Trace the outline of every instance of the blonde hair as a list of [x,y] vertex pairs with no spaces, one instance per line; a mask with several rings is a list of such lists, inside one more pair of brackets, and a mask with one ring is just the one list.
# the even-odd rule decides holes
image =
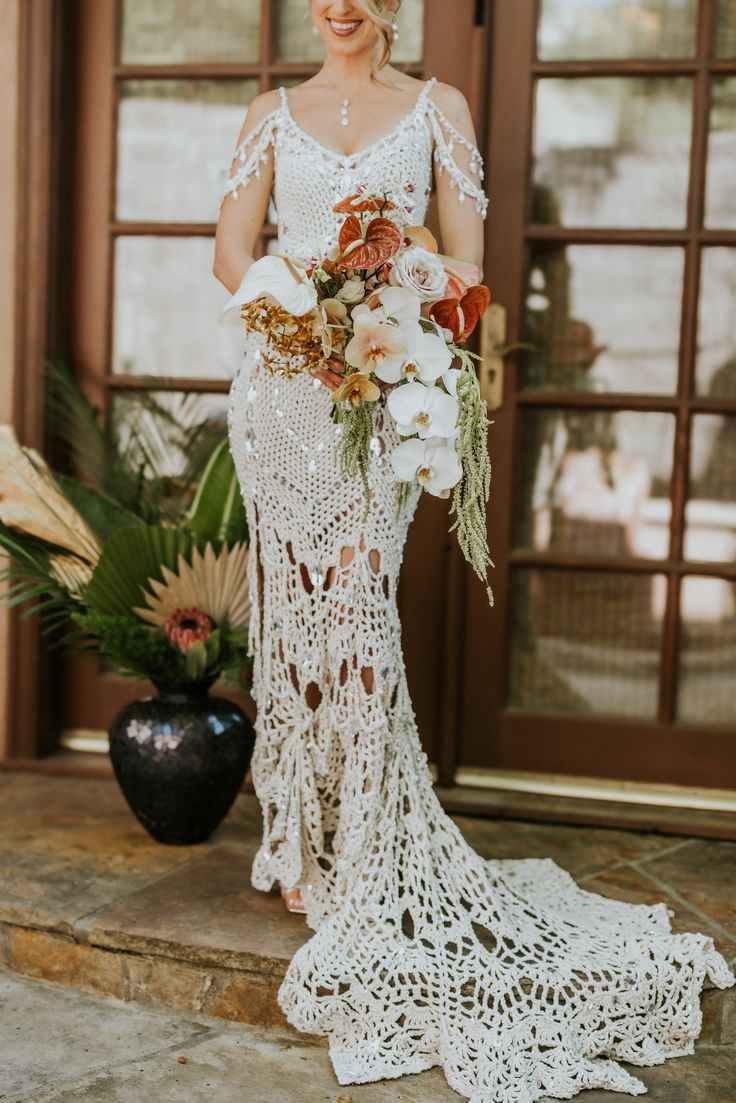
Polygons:
[[356,0],[356,4],[374,23],[377,33],[377,42],[374,51],[371,75],[373,76],[389,62],[391,50],[393,43],[393,23],[391,17],[394,13],[388,6],[386,0]]

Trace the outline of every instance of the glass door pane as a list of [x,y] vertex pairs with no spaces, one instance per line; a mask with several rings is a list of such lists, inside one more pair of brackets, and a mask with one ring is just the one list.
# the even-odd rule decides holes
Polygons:
[[199,62],[219,63],[234,62],[246,63],[258,61],[261,14],[261,0],[207,0],[206,5],[197,0],[121,0],[121,60],[123,64],[179,64]]
[[239,327],[218,325],[218,316],[227,294],[212,274],[213,245],[211,237],[141,236],[120,236],[115,243],[112,365],[113,373],[209,379],[230,379],[239,361],[242,342]]
[[514,575],[512,647],[509,699],[510,706],[546,713],[564,712],[601,714],[655,719],[659,679],[659,660],[666,581],[663,576],[614,573],[519,569]]
[[532,246],[524,314],[524,342],[532,346],[520,359],[522,388],[606,393],[672,394],[676,393],[684,260],[684,251],[678,247],[607,245],[569,245],[560,247]]
[[734,181],[736,177],[736,76],[713,78],[711,94],[710,129],[708,153],[705,225],[709,228],[722,229],[736,228],[736,203],[734,199]]
[[666,558],[669,552],[670,488],[674,435],[674,417],[669,414],[621,410],[529,409],[522,412],[518,466],[516,547],[548,553]]
[[595,3],[585,0],[542,0],[538,34],[538,51],[540,59],[659,58],[692,56],[695,51],[695,24],[697,0],[599,0]]
[[692,118],[692,86],[689,78],[611,77],[542,78],[537,84],[534,129],[534,215],[537,222],[551,225],[601,227],[680,227],[685,225]]
[[116,207],[117,218],[121,220],[195,222],[215,222],[232,154],[233,135],[238,133],[248,104],[258,92],[258,81],[158,80],[140,80],[122,81],[118,109]]
[[718,5],[717,12],[716,35],[716,56],[720,58],[736,58],[736,6],[732,0],[717,0]]

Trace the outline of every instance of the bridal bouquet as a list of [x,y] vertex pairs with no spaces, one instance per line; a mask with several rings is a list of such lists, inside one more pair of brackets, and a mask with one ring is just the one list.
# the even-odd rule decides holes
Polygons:
[[388,455],[397,481],[397,516],[417,483],[433,496],[452,499],[458,542],[467,561],[483,581],[491,561],[487,543],[486,512],[491,472],[487,446],[488,417],[472,361],[478,357],[464,346],[490,301],[489,289],[473,282],[474,268],[439,254],[436,240],[425,227],[399,227],[384,214],[397,206],[386,197],[359,191],[338,203],[333,210],[346,215],[335,246],[323,258],[315,258],[304,268],[287,257],[270,254],[253,263],[222,313],[238,308],[248,330],[266,335],[261,359],[269,372],[287,378],[328,367],[345,377],[332,395],[332,416],[341,427],[339,456],[343,473],[361,477],[368,511],[371,495],[369,476],[375,405],[387,391],[386,405],[401,441]]

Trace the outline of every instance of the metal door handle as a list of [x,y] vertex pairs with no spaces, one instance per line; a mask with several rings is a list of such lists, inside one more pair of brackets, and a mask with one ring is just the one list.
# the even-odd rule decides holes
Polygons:
[[489,410],[499,410],[503,403],[504,375],[504,356],[508,350],[505,345],[507,317],[506,310],[501,304],[491,303],[481,319],[479,378],[481,391]]

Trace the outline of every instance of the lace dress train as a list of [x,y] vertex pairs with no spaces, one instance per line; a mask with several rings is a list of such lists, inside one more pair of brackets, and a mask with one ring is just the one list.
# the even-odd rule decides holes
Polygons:
[[[229,438],[250,526],[249,584],[253,605],[250,634],[258,717],[252,777],[263,812],[263,837],[250,874],[254,887],[268,892],[276,882],[301,885],[311,937],[292,959],[277,997],[288,1020],[299,1030],[328,1036],[330,1057],[341,1085],[411,1074],[441,1064],[450,1085],[473,1103],[534,1103],[544,1096],[566,1100],[586,1088],[606,1088],[636,1095],[647,1090],[619,1061],[645,1067],[691,1052],[702,1025],[700,994],[706,976],[720,988],[736,983],[736,978],[708,935],[673,933],[666,904],[633,905],[585,891],[552,859],[483,860],[438,803],[407,689],[395,593],[404,545],[419,491],[398,523],[394,515],[394,482],[385,451],[398,442],[381,400],[371,447],[372,510],[364,517],[361,483],[340,476],[336,462],[337,435],[327,391],[305,375],[282,381],[268,374],[259,356],[260,336],[250,335],[230,391]],[[235,196],[272,152],[280,250],[302,259],[330,248],[340,221],[330,207],[360,184],[403,198],[394,216],[421,223],[431,187],[432,163],[450,174],[458,195],[485,213],[479,154],[454,129],[432,99],[429,80],[414,109],[387,138],[353,157],[344,158],[312,139],[293,121],[286,96],[239,148],[226,191]]]

